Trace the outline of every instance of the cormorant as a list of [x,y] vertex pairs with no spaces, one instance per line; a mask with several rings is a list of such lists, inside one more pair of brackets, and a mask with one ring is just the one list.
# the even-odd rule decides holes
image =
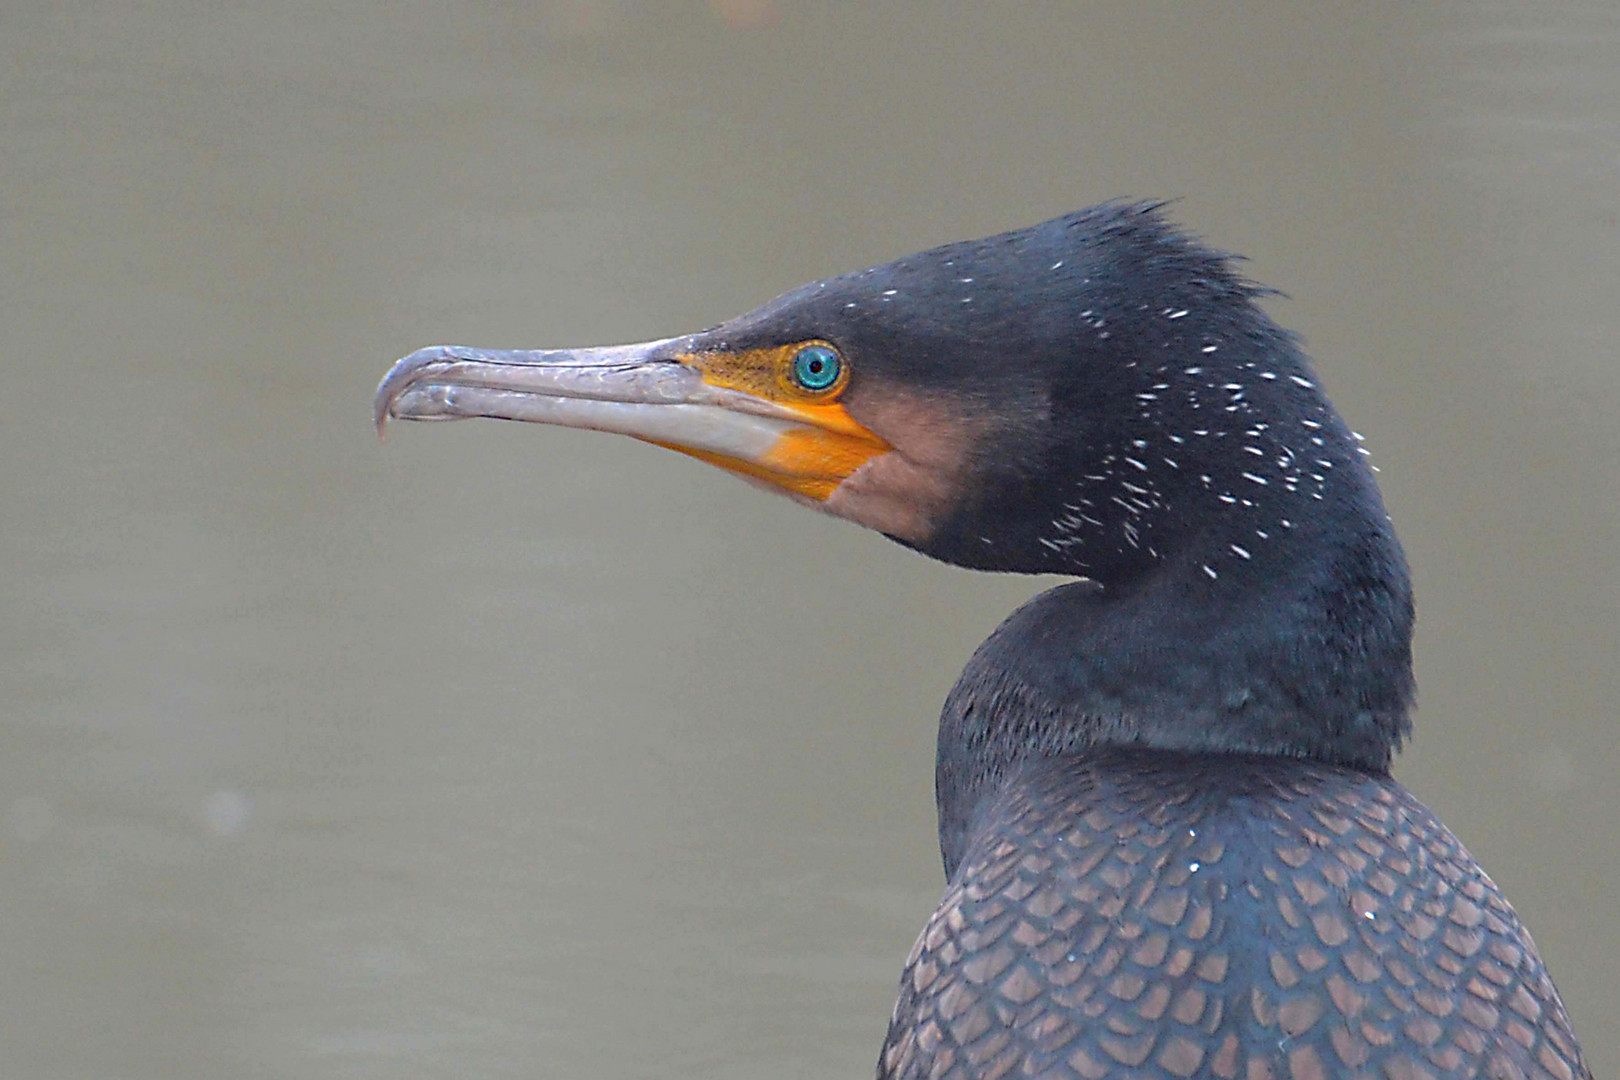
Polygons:
[[618,432],[684,452],[951,564],[987,570],[1075,576],[1014,612],[974,654],[941,711],[936,772],[939,839],[948,886],[906,962],[878,1077],[1268,1078],[1590,1077],[1563,1006],[1529,935],[1498,889],[1449,830],[1390,775],[1391,757],[1410,730],[1412,596],[1404,557],[1357,439],[1330,405],[1295,338],[1267,317],[1229,259],[1169,225],[1157,205],[1110,203],[986,239],[957,243],[804,286],[703,333],[635,345],[542,352],[428,347],[398,362],[378,387],[375,421],[484,416]]

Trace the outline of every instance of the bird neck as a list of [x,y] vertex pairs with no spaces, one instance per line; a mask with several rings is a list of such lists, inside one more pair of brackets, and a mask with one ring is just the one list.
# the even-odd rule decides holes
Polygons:
[[941,715],[936,776],[941,848],[949,875],[961,857],[978,809],[1031,759],[1084,753],[1096,748],[1127,746],[1197,753],[1248,753],[1317,761],[1384,774],[1410,725],[1412,601],[1404,557],[1371,486],[1370,499],[1299,525],[1251,560],[1226,561],[1219,576],[1208,575],[1208,548],[1225,542],[1220,534],[1199,536],[1137,578],[1103,585],[1084,580],[1048,590],[1018,609],[979,647],[947,699]]

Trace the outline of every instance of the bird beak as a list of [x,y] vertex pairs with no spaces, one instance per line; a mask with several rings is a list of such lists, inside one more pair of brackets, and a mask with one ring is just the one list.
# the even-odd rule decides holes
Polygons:
[[559,350],[505,351],[441,345],[422,349],[398,361],[378,385],[373,416],[380,436],[389,419],[444,420],[484,417],[619,433],[679,451],[789,493],[821,503],[866,460],[889,450],[889,445],[852,418],[841,405],[782,401],[717,382],[711,372],[730,355],[692,351],[693,338],[675,338],[630,345]]

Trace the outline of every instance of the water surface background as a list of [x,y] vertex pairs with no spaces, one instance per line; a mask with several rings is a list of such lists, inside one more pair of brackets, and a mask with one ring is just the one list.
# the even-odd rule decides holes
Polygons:
[[283,4],[247,9],[169,2],[15,6],[0,16],[0,604],[0,1070],[10,1077],[825,1077],[870,1075],[901,963],[940,888],[930,787],[937,706],[975,644],[1042,582],[948,569],[676,456],[620,439],[513,425],[398,426],[381,446],[368,426],[371,389],[392,359],[427,342],[528,346],[626,341],[702,328],[803,281],[1123,195],[1181,198],[1173,213],[1291,296],[1270,306],[1306,340],[1338,405],[1368,439],[1420,589],[1418,734],[1396,772],[1464,838],[1532,927],[1600,1076],[1620,1074],[1620,725],[1620,11],[1613,3],[1253,4],[1214,17],[1182,4],[471,3]]

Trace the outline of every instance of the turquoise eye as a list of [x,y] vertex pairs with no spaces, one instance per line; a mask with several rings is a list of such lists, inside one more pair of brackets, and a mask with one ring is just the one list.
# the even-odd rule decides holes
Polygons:
[[793,380],[803,389],[814,392],[826,390],[837,382],[841,373],[842,362],[838,354],[826,345],[808,345],[795,353],[792,369]]

